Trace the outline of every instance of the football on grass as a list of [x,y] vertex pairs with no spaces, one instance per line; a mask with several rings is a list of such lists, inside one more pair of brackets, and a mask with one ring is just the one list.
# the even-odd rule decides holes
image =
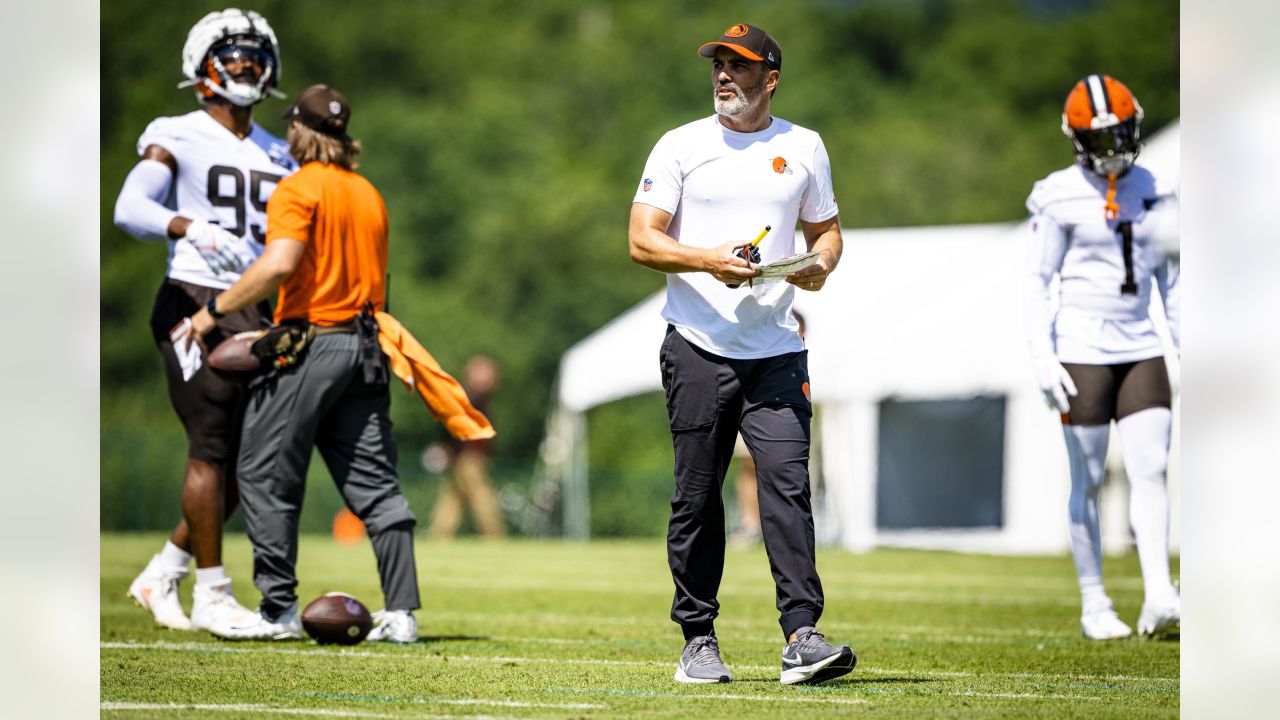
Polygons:
[[252,353],[251,348],[254,342],[263,335],[264,331],[259,330],[238,333],[226,339],[213,348],[209,353],[208,362],[211,367],[219,370],[235,372],[251,372],[257,370],[261,365],[260,359]]
[[372,616],[366,607],[355,598],[345,593],[331,592],[321,596],[306,606],[301,617],[302,624],[307,633],[320,644],[332,644],[353,645],[359,643],[368,635],[373,625]]

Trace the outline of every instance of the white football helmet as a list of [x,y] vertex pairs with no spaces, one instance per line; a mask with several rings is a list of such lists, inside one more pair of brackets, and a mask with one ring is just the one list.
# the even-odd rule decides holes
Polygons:
[[[177,87],[194,87],[198,99],[204,102],[217,95],[238,106],[252,106],[269,95],[284,97],[276,88],[281,72],[276,35],[266,20],[258,12],[234,8],[209,13],[197,22],[190,31],[182,52],[182,72],[188,78]],[[247,57],[255,60],[262,71],[255,82],[239,82],[227,72],[224,62]]]

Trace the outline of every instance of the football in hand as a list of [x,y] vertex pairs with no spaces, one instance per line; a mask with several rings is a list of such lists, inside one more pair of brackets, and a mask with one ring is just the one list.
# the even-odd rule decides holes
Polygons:
[[261,361],[251,350],[253,343],[264,334],[264,330],[240,332],[220,343],[211,350],[208,359],[208,364],[218,370],[234,372],[249,372],[256,371],[261,365]]
[[302,613],[301,622],[307,633],[320,644],[354,645],[364,640],[372,628],[373,624],[372,616],[366,607],[351,595],[339,592],[330,592],[319,597],[306,606]]

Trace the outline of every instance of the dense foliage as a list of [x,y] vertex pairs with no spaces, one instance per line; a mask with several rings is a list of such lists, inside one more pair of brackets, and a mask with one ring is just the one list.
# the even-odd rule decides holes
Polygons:
[[[265,0],[252,4],[274,25],[283,48],[283,90],[291,96],[314,81],[332,84],[351,97],[354,132],[367,148],[362,170],[387,197],[392,225],[392,311],[455,373],[472,353],[492,354],[503,367],[504,383],[492,409],[502,478],[519,486],[531,476],[559,358],[568,347],[661,286],[661,275],[631,264],[626,247],[626,219],[639,173],[650,148],[665,130],[711,113],[709,65],[693,51],[739,19],[762,25],[778,38],[786,58],[773,112],[824,135],[845,228],[1015,220],[1032,181],[1071,161],[1070,147],[1058,130],[1062,99],[1075,80],[1090,72],[1111,72],[1132,87],[1146,109],[1149,134],[1178,116],[1178,5],[1172,0],[1093,2],[990,0],[747,2],[586,2],[581,0],[376,3]],[[134,241],[111,223],[113,201],[136,156],[134,143],[149,119],[195,109],[191,91],[175,89],[185,33],[199,16],[223,3],[162,4],[122,0],[102,6],[101,126],[102,522],[104,528],[164,527],[174,518],[184,441],[169,405],[146,319],[165,264],[163,246]],[[597,532],[619,534],[660,530],[671,454],[660,405],[650,400],[596,413],[591,425]],[[397,392],[394,411],[407,483],[422,483],[417,451],[442,434],[417,400]],[[282,134],[282,100],[262,103],[255,119]],[[309,521],[314,526],[337,501],[329,498]]]

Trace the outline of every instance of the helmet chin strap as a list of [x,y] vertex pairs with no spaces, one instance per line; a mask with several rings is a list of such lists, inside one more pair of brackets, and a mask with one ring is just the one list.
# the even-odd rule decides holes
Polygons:
[[1115,168],[1116,163],[1106,161],[1119,158],[1110,158],[1101,159],[1090,155],[1086,155],[1088,166],[1098,175],[1106,177],[1108,182],[1107,192],[1104,207],[1105,216],[1107,220],[1117,220],[1119,213],[1119,207],[1116,201],[1117,190],[1116,183],[1118,176],[1124,173],[1132,166],[1132,162],[1119,163],[1123,166],[1119,170]]
[[1107,220],[1114,220],[1118,218],[1119,209],[1118,205],[1115,201],[1116,193],[1116,173],[1110,173],[1107,175],[1108,181],[1108,188],[1105,205],[1105,216]]

